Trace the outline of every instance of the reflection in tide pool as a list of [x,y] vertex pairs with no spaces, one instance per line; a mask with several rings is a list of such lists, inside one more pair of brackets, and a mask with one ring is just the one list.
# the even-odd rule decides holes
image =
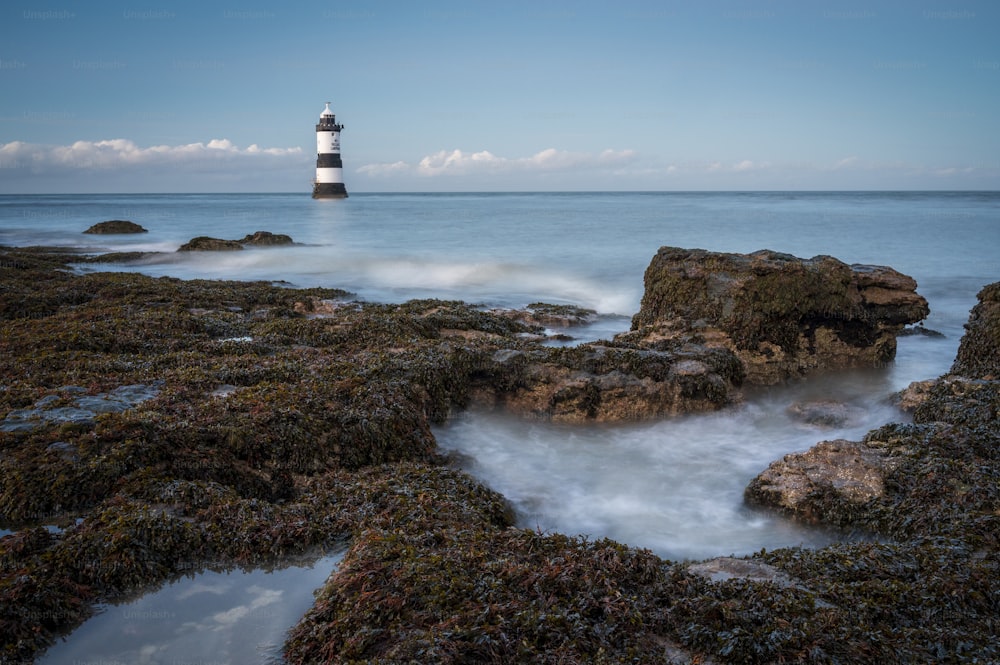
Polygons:
[[131,602],[107,606],[39,658],[37,663],[161,664],[198,663],[205,665],[216,663],[267,664],[283,662],[282,649],[286,634],[313,604],[315,590],[321,587],[344,555],[340,552],[320,558],[299,561],[282,569],[200,573],[176,580]]

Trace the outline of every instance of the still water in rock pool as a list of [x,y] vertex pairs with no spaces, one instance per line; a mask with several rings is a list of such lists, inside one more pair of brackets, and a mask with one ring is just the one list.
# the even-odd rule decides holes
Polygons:
[[282,649],[286,634],[314,603],[314,591],[321,587],[343,557],[343,551],[316,558],[297,560],[280,569],[222,572],[204,571],[181,578],[130,602],[99,607],[100,612],[52,647],[36,661],[47,665],[96,663],[118,665],[199,663],[205,665],[217,663],[274,664],[283,662]]

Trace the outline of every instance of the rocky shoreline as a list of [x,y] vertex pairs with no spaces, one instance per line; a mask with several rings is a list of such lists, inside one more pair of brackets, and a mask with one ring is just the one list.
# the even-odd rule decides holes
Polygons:
[[346,558],[287,641],[287,662],[988,662],[1000,659],[994,640],[1000,597],[997,389],[1000,283],[983,289],[951,372],[923,390],[911,424],[886,425],[859,442],[826,442],[761,474],[747,490],[747,500],[809,520],[870,530],[880,541],[836,545],[818,550],[791,548],[702,564],[671,562],[621,544],[518,529],[504,498],[447,464],[429,428],[473,404],[561,422],[580,423],[647,419],[722,408],[739,400],[742,385],[787,380],[824,367],[871,365],[892,360],[896,335],[928,314],[911,278],[884,267],[849,266],[827,256],[804,260],[769,251],[740,256],[663,247],[646,272],[646,297],[629,333],[574,347],[546,347],[540,317],[586,318],[589,314],[539,304],[521,313],[491,312],[460,302],[425,300],[393,305],[362,303],[335,289],[293,289],[261,282],[186,281],[110,272],[75,274],[68,266],[102,258],[43,248],[0,248],[0,527],[14,531],[0,542],[0,662],[28,661],[62,632],[86,619],[95,603],[121,598],[191,570],[193,563],[251,567],[305,551],[350,542]]

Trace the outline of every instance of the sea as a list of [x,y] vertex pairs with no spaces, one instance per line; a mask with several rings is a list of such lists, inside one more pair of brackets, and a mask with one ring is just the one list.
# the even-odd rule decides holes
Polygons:
[[[359,193],[342,200],[313,200],[306,194],[0,195],[0,246],[67,246],[90,253],[141,251],[158,253],[131,264],[80,265],[79,270],[135,271],[155,276],[275,281],[294,287],[333,287],[349,290],[358,300],[395,303],[417,298],[460,300],[485,307],[520,308],[536,302],[579,305],[599,313],[592,325],[566,331],[576,343],[609,338],[628,329],[643,295],[643,273],[660,246],[744,253],[766,248],[806,258],[826,254],[848,263],[887,265],[913,277],[932,310],[922,326],[938,334],[900,336],[896,361],[874,369],[825,372],[779,386],[746,390],[741,402],[721,411],[639,423],[568,426],[521,419],[499,412],[466,410],[435,429],[437,440],[466,470],[509,499],[523,527],[545,532],[614,539],[673,560],[697,560],[788,546],[818,547],[838,540],[870,537],[807,526],[743,504],[746,484],[773,460],[829,439],[857,439],[883,423],[908,421],[891,397],[911,383],[948,373],[978,290],[1000,278],[1000,192],[535,192],[531,193]],[[215,253],[177,253],[178,246],[196,236],[238,239],[258,230],[290,235],[296,246]],[[842,425],[823,427],[796,419],[793,405],[833,401],[850,415]],[[149,230],[141,235],[106,236],[83,234],[92,223],[125,218]]]

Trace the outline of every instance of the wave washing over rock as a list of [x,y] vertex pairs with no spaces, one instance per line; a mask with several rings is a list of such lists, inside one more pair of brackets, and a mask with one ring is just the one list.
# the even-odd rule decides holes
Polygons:
[[[892,357],[894,332],[927,312],[908,279],[889,269],[857,269],[827,258],[800,260],[770,252],[741,256],[663,249],[647,271],[647,295],[631,333],[570,349],[544,346],[541,328],[460,302],[425,300],[393,305],[354,302],[334,289],[289,289],[262,282],[193,282],[120,273],[69,274],[65,267],[80,257],[53,250],[1,250],[0,273],[6,296],[0,303],[4,413],[36,406],[51,386],[82,385],[95,398],[120,387],[163,381],[155,396],[84,422],[41,419],[34,428],[0,433],[0,516],[13,533],[0,540],[0,653],[5,662],[29,658],[104,602],[120,599],[170,578],[200,560],[247,566],[349,540],[347,555],[285,644],[287,662],[867,662],[992,661],[1000,657],[992,636],[1000,594],[998,460],[995,305],[1000,284],[983,290],[955,369],[971,376],[937,382],[909,425],[888,425],[862,442],[891,458],[879,484],[818,483],[800,497],[807,519],[868,528],[881,539],[815,549],[789,548],[701,565],[673,562],[619,543],[516,528],[504,498],[445,463],[429,426],[472,404],[568,423],[654,418],[727,406],[747,381],[768,382],[832,364],[877,363]],[[803,308],[776,283],[787,273],[790,287],[811,305]],[[67,517],[77,522],[56,533],[43,525]],[[74,456],[49,447],[57,441],[73,447]],[[351,303],[317,309],[314,302]]]

